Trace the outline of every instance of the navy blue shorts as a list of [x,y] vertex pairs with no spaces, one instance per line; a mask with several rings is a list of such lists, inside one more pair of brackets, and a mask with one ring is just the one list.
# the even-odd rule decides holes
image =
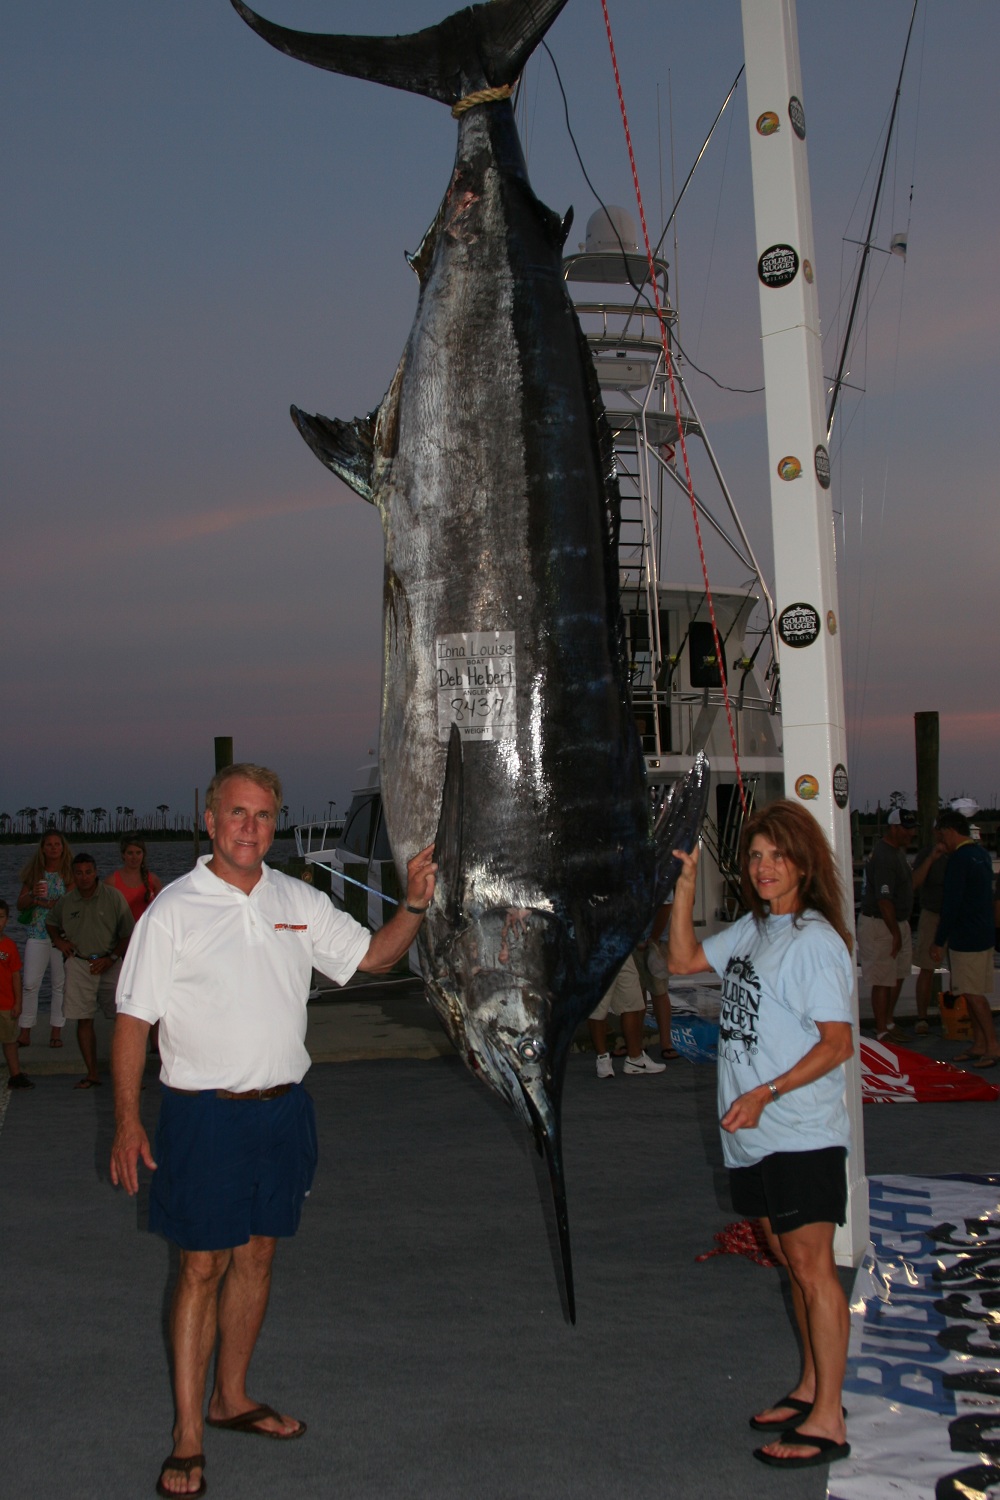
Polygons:
[[799,1152],[775,1152],[748,1167],[730,1169],[729,1176],[732,1203],[735,1210],[748,1217],[767,1218],[774,1233],[779,1234],[813,1223],[845,1223],[847,1198],[846,1149],[840,1146]]
[[226,1250],[247,1243],[251,1236],[288,1237],[297,1231],[304,1200],[311,1188],[318,1155],[313,1102],[301,1083],[282,1095],[267,1100],[225,1100],[210,1091],[189,1095],[164,1088],[154,1148],[157,1167],[151,1182],[149,1227],[188,1251]]

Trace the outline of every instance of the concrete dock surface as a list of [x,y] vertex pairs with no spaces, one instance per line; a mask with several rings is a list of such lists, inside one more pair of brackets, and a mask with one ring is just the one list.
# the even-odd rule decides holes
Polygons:
[[[407,983],[355,986],[309,1005],[309,1041],[322,1159],[299,1235],[278,1248],[271,1305],[251,1372],[251,1394],[309,1423],[303,1440],[284,1444],[207,1430],[207,1483],[211,1500],[341,1500],[564,1500],[822,1497],[826,1468],[778,1474],[754,1462],[748,1415],[781,1395],[797,1377],[797,1354],[779,1274],[732,1255],[696,1261],[734,1214],[728,1203],[716,1122],[714,1068],[676,1061],[657,1077],[596,1079],[592,1053],[571,1055],[564,1099],[565,1155],[578,1310],[575,1328],[563,1318],[545,1211],[549,1194],[526,1133],[454,1056],[417,986]],[[110,1187],[107,1164],[113,1128],[111,1086],[82,1092],[71,1027],[62,1051],[49,1051],[44,1024],[23,1059],[37,1086],[0,1102],[0,1187],[6,1398],[0,1407],[5,1494],[42,1499],[151,1496],[173,1422],[164,1324],[177,1255],[165,1241],[144,1231],[147,1189],[134,1202]],[[991,1172],[999,1167],[995,1103],[865,1107],[868,1173]],[[945,1060],[961,1048],[935,1028],[914,1047]],[[151,1063],[142,1100],[151,1130],[160,1089]]]

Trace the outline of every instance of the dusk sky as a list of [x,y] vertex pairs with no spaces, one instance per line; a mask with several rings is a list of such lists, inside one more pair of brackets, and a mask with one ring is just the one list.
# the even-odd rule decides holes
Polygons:
[[[188,808],[211,774],[213,735],[232,734],[237,756],[274,765],[294,816],[346,804],[355,773],[378,738],[382,541],[377,514],[319,466],[288,420],[288,404],[345,418],[379,403],[407,338],[418,289],[403,253],[416,248],[448,184],[457,130],[446,108],[432,101],[321,72],[281,56],[248,31],[226,0],[35,0],[6,9],[1,69],[5,149],[2,623],[7,650],[0,811],[60,804]],[[909,230],[909,258],[875,254],[865,331],[851,377],[832,447],[854,805],[914,792],[912,714],[941,711],[942,794],[999,798],[997,408],[1000,373],[996,82],[1000,11],[994,0],[920,0],[878,244]],[[799,0],[798,11],[826,373],[832,373],[851,280],[909,20],[911,0]],[[608,0],[653,239],[671,200],[671,162],[679,186],[743,59],[739,0]],[[681,208],[671,286],[687,355],[727,386],[760,387],[762,372],[745,90],[739,88]],[[549,35],[585,167],[603,199],[636,212],[599,0],[571,0]],[[689,381],[766,572],[771,553],[763,395],[724,394],[691,370]],[[596,205],[573,153],[551,62],[540,49],[523,77],[522,132],[534,190],[555,210],[575,207],[574,250]],[[443,18],[449,0],[260,0],[258,10],[284,25],[319,31],[406,33]],[[698,579],[688,516],[677,510],[666,577]],[[708,549],[713,584],[744,583],[720,549]]]

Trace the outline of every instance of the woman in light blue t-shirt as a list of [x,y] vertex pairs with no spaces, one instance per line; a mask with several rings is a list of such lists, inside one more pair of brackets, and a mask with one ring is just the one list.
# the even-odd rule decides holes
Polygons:
[[827,839],[811,813],[789,801],[777,801],[748,820],[741,846],[741,882],[747,914],[726,930],[698,943],[693,924],[697,856],[674,850],[683,867],[676,889],[669,938],[669,968],[680,975],[715,970],[722,978],[718,1087],[720,1125],[734,1208],[743,1215],[759,1218],[774,1256],[787,1269],[803,1353],[801,1375],[788,1394],[750,1419],[753,1428],[775,1434],[754,1456],[775,1467],[796,1468],[824,1464],[849,1455],[841,1396],[848,1345],[849,1314],[833,1255],[834,1225],[845,1222],[849,1125],[844,1095],[844,1065],[854,1051],[852,1013],[853,965],[842,884]]

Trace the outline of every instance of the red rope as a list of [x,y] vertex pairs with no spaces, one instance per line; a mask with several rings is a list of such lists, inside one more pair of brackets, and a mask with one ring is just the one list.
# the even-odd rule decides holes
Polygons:
[[704,583],[730,738],[739,793],[744,816],[748,811],[728,690],[726,667],[716,619],[688,456],[678,396],[675,384],[673,362],[668,340],[653,255],[650,243],[630,131],[606,0],[601,1],[638,209],[647,257],[671,398],[678,429],[679,443]]

